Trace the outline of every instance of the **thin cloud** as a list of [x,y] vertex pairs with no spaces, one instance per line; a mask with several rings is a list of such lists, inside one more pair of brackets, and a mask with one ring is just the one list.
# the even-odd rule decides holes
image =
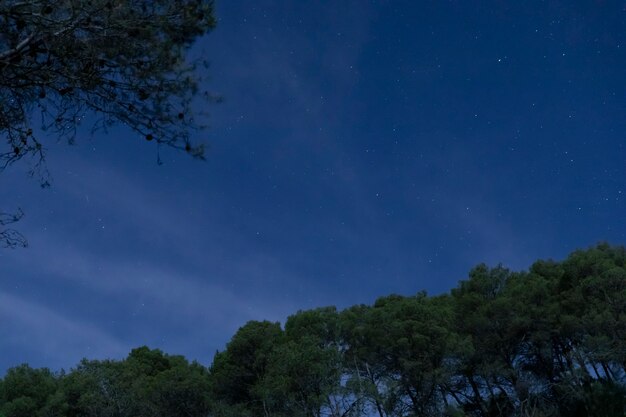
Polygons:
[[46,306],[4,291],[0,291],[0,338],[3,342],[0,346],[4,352],[11,352],[11,364],[0,363],[0,366],[16,365],[20,362],[29,362],[32,366],[37,364],[53,367],[66,367],[73,364],[83,356],[88,355],[92,358],[98,358],[119,357],[128,351],[128,344],[99,329],[95,324],[68,317]]

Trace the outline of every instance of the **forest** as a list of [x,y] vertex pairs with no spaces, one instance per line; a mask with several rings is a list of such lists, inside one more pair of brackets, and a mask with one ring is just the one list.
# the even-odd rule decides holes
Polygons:
[[296,312],[282,324],[265,321],[251,321],[242,326],[208,366],[146,347],[135,348],[124,360],[83,360],[71,370],[59,372],[23,364],[8,370],[0,382],[0,417],[128,417],[184,416],[193,417],[300,416],[304,417],[393,416],[569,416],[622,417],[626,413],[626,247],[603,244],[573,252],[564,261],[538,260],[527,271],[515,272],[501,266],[478,265],[450,293],[432,296],[422,292],[412,296],[391,295],[379,298],[373,305],[356,305],[342,310],[328,307]]

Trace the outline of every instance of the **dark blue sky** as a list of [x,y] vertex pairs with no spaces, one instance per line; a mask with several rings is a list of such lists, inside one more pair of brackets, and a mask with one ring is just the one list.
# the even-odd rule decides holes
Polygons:
[[205,87],[224,96],[224,104],[204,106],[210,128],[198,136],[210,145],[206,163],[166,150],[163,167],[156,164],[156,148],[121,128],[91,138],[82,134],[75,147],[49,140],[49,165],[54,178],[53,188],[42,191],[19,164],[2,174],[1,208],[22,207],[28,215],[19,225],[32,244],[27,250],[0,250],[0,371],[23,362],[57,369],[74,365],[81,358],[123,357],[132,347],[145,344],[207,363],[246,320],[281,320],[301,308],[368,303],[388,293],[411,294],[424,289],[433,294],[449,291],[476,263],[501,264],[522,270],[539,258],[562,258],[572,251],[605,240],[615,244],[626,244],[626,3],[622,1],[257,1],[217,1],[218,28],[193,49],[193,55],[205,54],[211,62]]

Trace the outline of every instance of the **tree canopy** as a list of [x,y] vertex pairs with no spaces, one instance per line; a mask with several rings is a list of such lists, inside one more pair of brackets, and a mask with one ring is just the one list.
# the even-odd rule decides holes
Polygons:
[[[203,144],[193,144],[190,139],[190,130],[199,127],[191,108],[192,99],[198,94],[197,62],[186,61],[185,52],[196,39],[211,30],[215,24],[212,0],[5,0],[0,3],[0,134],[5,142],[4,149],[0,149],[0,171],[24,157],[30,159],[32,173],[44,186],[49,183],[45,163],[45,137],[56,136],[74,142],[78,126],[87,117],[94,121],[93,129],[106,128],[115,124],[124,124],[146,140],[181,150],[195,157],[203,158]],[[20,235],[9,231],[0,234],[0,242],[6,246],[25,244]]]
[[248,416],[305,417],[416,417],[420,416],[477,417],[624,417],[626,406],[626,248],[603,244],[573,253],[564,261],[536,261],[528,271],[514,272],[500,266],[479,265],[448,294],[431,297],[422,292],[412,296],[393,295],[380,298],[372,305],[357,305],[341,311],[331,307],[296,312],[284,324],[253,320],[240,328],[208,368],[146,347],[134,349],[124,361],[84,361],[67,373],[55,373],[22,365],[9,370],[0,384],[0,417],[52,416],[181,416],[244,417]]

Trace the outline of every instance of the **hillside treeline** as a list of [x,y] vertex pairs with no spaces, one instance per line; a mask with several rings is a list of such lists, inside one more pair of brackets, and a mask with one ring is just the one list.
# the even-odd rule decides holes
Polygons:
[[301,311],[289,317],[285,324],[252,321],[239,329],[222,352],[217,353],[210,367],[144,347],[133,350],[125,360],[85,360],[65,374],[23,365],[10,369],[0,382],[0,416],[5,417],[157,417],[170,416],[203,417],[434,416],[567,416],[622,417],[626,415],[626,249],[603,244],[591,249],[574,252],[564,262],[538,261],[525,272],[513,272],[503,267],[478,266],[448,294],[433,297],[421,292],[414,296],[392,295],[378,299],[373,305],[358,305],[339,311],[333,307]]

